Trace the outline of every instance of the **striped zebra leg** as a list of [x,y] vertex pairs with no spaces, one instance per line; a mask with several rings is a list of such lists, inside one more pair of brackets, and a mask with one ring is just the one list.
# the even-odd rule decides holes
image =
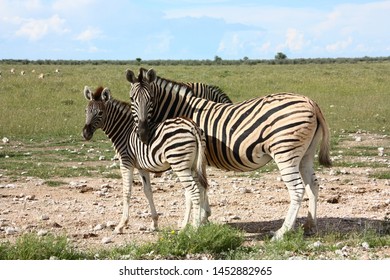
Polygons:
[[[198,179],[196,172],[193,172],[193,176],[196,183],[199,187],[202,191],[202,189],[204,190],[203,199],[203,207],[201,203],[201,224],[205,224],[209,222],[208,219],[211,215],[211,211],[209,203],[209,201],[206,189],[201,185]],[[189,198],[189,202],[191,203],[191,201]]]
[[119,223],[116,227],[114,231],[116,233],[123,233],[123,229],[126,224],[127,224],[129,217],[129,204],[131,195],[131,191],[133,179],[133,172],[134,168],[132,167],[126,167],[122,164],[122,160],[120,164],[121,175],[122,173],[123,194],[123,210],[121,219]]
[[316,149],[317,144],[319,140],[320,133],[316,133],[310,145],[300,163],[300,172],[304,182],[306,190],[309,200],[309,206],[307,219],[304,225],[305,233],[310,234],[316,232],[317,228],[317,220],[316,216],[317,208],[317,203],[319,188],[318,182],[314,170],[314,160]]
[[298,166],[293,166],[281,170],[282,179],[287,187],[289,192],[290,198],[290,203],[288,211],[283,224],[281,228],[276,231],[272,239],[273,240],[278,240],[282,239],[284,234],[289,231],[294,227],[295,221],[301,204],[305,191],[305,187]]
[[185,172],[176,172],[180,181],[184,188],[185,192],[186,203],[186,209],[182,225],[183,229],[189,222],[191,212],[192,212],[193,220],[192,225],[198,228],[201,222],[201,209],[204,208],[204,193],[205,191],[203,187],[199,187],[196,183],[190,172]]
[[158,229],[158,215],[155,206],[153,198],[153,195],[151,187],[150,178],[150,173],[144,170],[139,170],[140,177],[142,181],[144,193],[149,203],[151,214],[152,219],[151,228],[153,231]]

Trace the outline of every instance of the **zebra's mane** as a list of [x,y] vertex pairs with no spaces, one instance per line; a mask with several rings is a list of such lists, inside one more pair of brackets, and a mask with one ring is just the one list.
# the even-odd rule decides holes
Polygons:
[[[110,102],[113,107],[120,110],[121,113],[126,114],[132,119],[131,104],[127,102],[116,99],[111,96],[111,99],[107,102]],[[104,87],[100,86],[92,93],[93,100],[97,101],[101,101],[101,95],[104,89]]]
[[92,96],[93,100],[97,101],[101,100],[101,95],[104,89],[102,86],[99,86],[93,93],[92,91]]
[[[157,79],[165,81],[174,85],[176,85],[187,88],[191,92],[194,97],[195,95],[193,91],[192,88],[185,83],[176,81],[169,79],[161,77],[157,75]],[[144,68],[141,67],[139,71],[140,72],[139,74],[141,78],[142,79],[148,70]],[[138,79],[140,79],[139,77]]]

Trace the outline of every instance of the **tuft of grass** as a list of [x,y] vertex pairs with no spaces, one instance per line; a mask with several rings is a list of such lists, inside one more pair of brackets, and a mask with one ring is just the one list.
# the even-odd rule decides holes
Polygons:
[[158,241],[141,246],[139,252],[142,258],[147,258],[154,255],[158,255],[162,257],[168,257],[172,256],[181,258],[189,254],[209,254],[215,256],[225,252],[236,250],[244,242],[244,236],[242,232],[227,225],[220,225],[211,223],[196,229],[190,226],[178,232],[174,230],[164,230],[161,235]]
[[25,234],[19,237],[13,245],[9,242],[0,244],[0,259],[5,260],[33,260],[56,259],[66,259],[68,260],[83,259],[87,256],[75,250],[68,242],[67,237],[63,236],[56,236],[52,235],[40,236],[31,233],[29,234]]
[[45,181],[45,185],[46,184],[50,187],[55,187],[63,185],[66,185],[67,183],[63,181],[50,180],[46,180],[48,181]]

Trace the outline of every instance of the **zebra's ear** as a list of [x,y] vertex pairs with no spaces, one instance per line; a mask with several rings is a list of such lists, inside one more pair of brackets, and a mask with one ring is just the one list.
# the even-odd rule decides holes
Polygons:
[[84,89],[84,95],[86,99],[90,101],[93,100],[93,96],[92,96],[93,94],[89,87],[87,86],[85,86]]
[[106,102],[111,99],[111,93],[109,88],[104,88],[101,94],[101,99],[105,102]]
[[152,68],[148,70],[146,74],[146,77],[149,83],[153,83],[156,80],[157,76],[155,70]]
[[135,83],[138,82],[138,81],[134,73],[134,72],[129,69],[127,69],[126,72],[126,76],[127,80],[131,83]]

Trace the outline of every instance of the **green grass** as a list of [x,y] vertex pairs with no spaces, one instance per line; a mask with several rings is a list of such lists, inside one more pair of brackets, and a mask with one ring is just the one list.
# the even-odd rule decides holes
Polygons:
[[40,260],[53,258],[58,259],[65,259],[69,260],[76,259],[82,259],[86,257],[86,255],[75,250],[68,242],[67,237],[50,235],[40,237],[34,234],[25,234],[18,238],[14,244],[8,242],[0,244],[0,260]]
[[[6,137],[10,139],[9,143],[0,143],[0,174],[15,179],[25,176],[41,177],[48,186],[55,187],[63,184],[62,177],[99,176],[109,178],[120,178],[119,167],[110,168],[114,154],[111,144],[102,131],[97,131],[91,142],[83,141],[81,133],[85,120],[85,107],[87,103],[83,95],[84,85],[95,87],[101,85],[110,87],[114,97],[123,100],[128,100],[129,85],[124,76],[126,67],[138,72],[137,66],[103,64],[99,65],[0,65],[2,73],[0,97],[2,101],[2,116],[0,120],[0,138]],[[350,133],[361,131],[380,135],[389,134],[390,124],[390,62],[368,63],[285,65],[251,65],[153,66],[160,76],[179,81],[199,81],[220,86],[235,102],[271,93],[285,91],[301,93],[317,101],[324,113],[331,131],[332,156],[337,156],[340,150],[343,157],[334,161],[335,170],[345,167],[373,168],[370,177],[389,180],[388,163],[376,161],[363,161],[362,157],[377,157],[377,146],[363,142],[358,146],[349,147]],[[287,259],[292,257],[313,258],[337,258],[334,251],[341,249],[334,245],[341,242],[349,246],[359,247],[362,242],[368,242],[374,252],[377,247],[390,246],[389,226],[386,233],[367,230],[344,233],[326,233],[320,236],[305,237],[300,230],[288,234],[284,241],[275,243],[266,239],[251,245],[243,241],[241,233],[226,226],[209,225],[195,234],[191,229],[173,234],[171,230],[163,230],[157,241],[146,244],[134,244],[89,252],[81,252],[73,247],[66,237],[22,235],[14,245],[8,242],[0,244],[0,259],[47,259],[53,256],[60,259],[92,259],[98,256],[102,259],[149,259],[159,256],[163,258],[183,258],[188,254],[208,254],[221,259]],[[275,171],[276,166],[271,163],[261,169],[245,175],[254,178],[261,177],[264,172]],[[382,145],[387,155],[383,159],[389,159],[390,144],[387,137]],[[9,74],[9,68],[27,71],[25,76]],[[319,240],[323,243],[319,248],[313,248],[312,244]],[[44,80],[37,79],[38,73],[47,73]],[[60,68],[61,74],[53,73],[56,68]],[[98,160],[101,155],[106,160]],[[142,65],[148,69],[152,66]]]
[[[220,86],[235,102],[270,93],[285,91],[297,92],[308,96],[317,101],[324,112],[332,132],[364,130],[377,133],[385,133],[389,131],[390,101],[390,62],[378,63],[283,65],[251,65],[155,66],[158,75],[180,81],[199,81]],[[0,65],[3,74],[0,82],[2,89],[0,93],[3,106],[0,122],[0,135],[15,139],[32,139],[39,140],[68,138],[81,139],[81,130],[85,121],[84,110],[86,103],[83,94],[84,85],[95,87],[101,85],[110,87],[115,98],[128,100],[129,85],[124,76],[124,71],[128,67],[137,72],[138,66],[132,66],[103,64],[105,65]],[[26,76],[11,75],[8,70],[13,67],[18,71],[22,69],[26,71]],[[37,78],[38,73],[51,73],[43,80]],[[55,75],[54,68],[61,68],[61,73]],[[30,73],[33,68],[37,73]],[[148,65],[140,65],[150,69]]]
[[[376,254],[378,250],[390,245],[390,229],[388,221],[383,221],[383,227],[380,231],[370,228],[343,233],[333,231],[310,237],[305,236],[302,229],[287,233],[283,240],[274,242],[267,238],[263,241],[252,244],[245,243],[244,233],[227,225],[210,224],[196,229],[189,227],[179,232],[167,229],[161,231],[156,241],[143,244],[130,243],[126,245],[114,247],[107,249],[91,249],[87,251],[76,249],[66,236],[56,236],[52,235],[40,236],[31,233],[20,236],[14,243],[8,242],[0,243],[0,260],[63,259],[185,259],[189,257],[195,257],[202,255],[215,259],[263,259],[278,260],[295,258],[302,259],[338,259],[342,258],[353,259],[359,259],[361,254],[366,250],[362,250],[362,244],[367,243],[369,247],[368,252],[372,258],[381,258],[390,256]],[[346,246],[351,249],[348,256],[341,256],[337,251]]]

